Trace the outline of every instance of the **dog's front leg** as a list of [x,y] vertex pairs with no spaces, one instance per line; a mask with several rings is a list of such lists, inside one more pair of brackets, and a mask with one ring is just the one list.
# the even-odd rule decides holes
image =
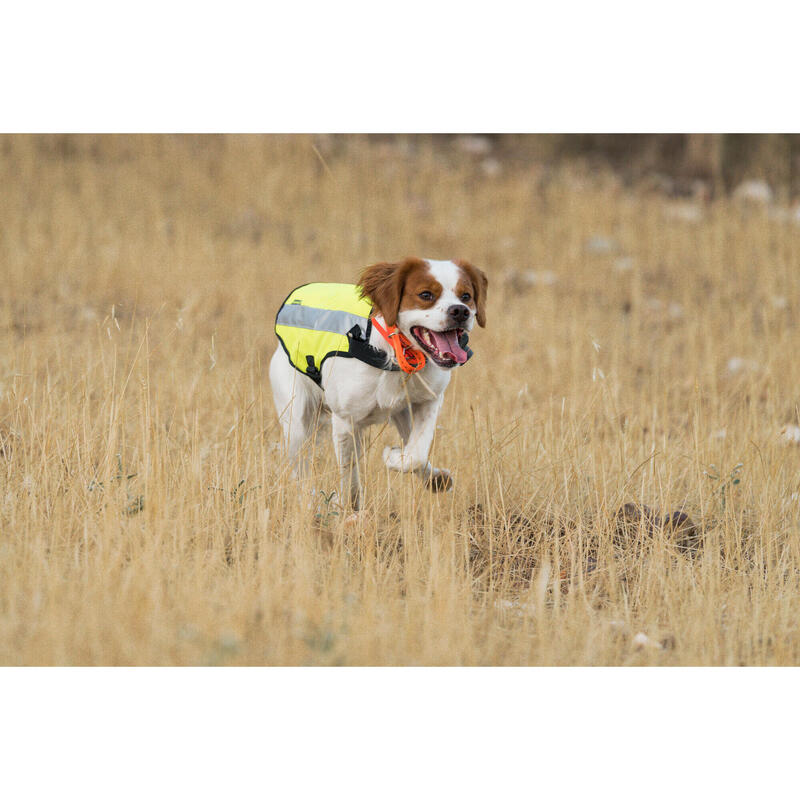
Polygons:
[[[432,491],[444,491],[452,488],[453,483],[450,473],[446,470],[436,468],[431,465],[428,459],[434,435],[437,418],[444,398],[440,396],[433,400],[415,405],[411,410],[411,430],[402,447],[386,447],[383,452],[383,460],[388,468],[402,472],[415,472]],[[402,427],[397,425],[402,435]]]
[[332,432],[334,447],[340,472],[342,503],[349,503],[353,510],[358,511],[361,505],[361,487],[359,473],[359,463],[362,447],[362,432],[360,426],[350,419],[332,414]]

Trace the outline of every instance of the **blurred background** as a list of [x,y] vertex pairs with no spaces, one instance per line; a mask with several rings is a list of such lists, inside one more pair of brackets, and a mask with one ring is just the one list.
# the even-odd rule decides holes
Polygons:
[[[432,145],[478,159],[489,174],[505,167],[532,163],[551,168],[567,165],[602,171],[612,171],[627,185],[641,182],[666,192],[683,195],[724,193],[733,191],[747,178],[762,180],[780,195],[794,197],[800,192],[800,134],[691,134],[491,134],[457,135],[317,135],[313,137],[320,150],[332,155],[356,141],[372,144],[393,143],[411,149]],[[129,148],[140,137],[75,135],[35,136],[37,150],[44,157],[68,160],[101,157],[109,149],[109,140],[127,141]],[[14,137],[3,136],[3,153],[10,154]],[[190,137],[210,144],[214,137]]]

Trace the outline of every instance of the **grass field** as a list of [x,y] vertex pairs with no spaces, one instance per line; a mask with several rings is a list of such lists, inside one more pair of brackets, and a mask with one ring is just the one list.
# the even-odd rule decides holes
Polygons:
[[[620,184],[611,176],[466,152],[450,141],[291,137],[1,137],[0,146],[0,664],[621,665],[800,664],[800,371],[800,226],[783,207],[722,198],[706,204]],[[267,377],[276,307],[295,285],[314,280],[352,281],[364,265],[409,255],[468,258],[489,274],[488,325],[470,339],[476,357],[452,377],[433,450],[432,463],[453,470],[457,486],[451,495],[429,495],[413,477],[386,473],[379,454],[394,432],[373,429],[366,462],[367,510],[356,525],[346,526],[335,505],[312,507],[285,467]],[[338,482],[327,442],[313,482],[327,492]],[[663,516],[689,515],[664,526]]]

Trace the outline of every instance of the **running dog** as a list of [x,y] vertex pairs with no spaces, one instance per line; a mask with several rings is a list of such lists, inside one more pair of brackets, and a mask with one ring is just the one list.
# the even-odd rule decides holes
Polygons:
[[436,424],[453,368],[464,365],[472,354],[466,342],[475,322],[482,328],[486,322],[487,276],[466,260],[438,261],[410,257],[396,263],[379,263],[365,268],[357,284],[314,283],[296,288],[283,304],[275,321],[280,344],[270,363],[270,378],[275,405],[282,427],[286,450],[296,474],[304,467],[303,446],[315,431],[318,421],[329,414],[335,451],[341,474],[342,500],[357,511],[363,502],[359,469],[363,432],[368,426],[391,420],[401,436],[402,447],[385,447],[382,460],[389,469],[416,473],[432,491],[451,490],[453,482],[449,471],[431,466],[429,456]]

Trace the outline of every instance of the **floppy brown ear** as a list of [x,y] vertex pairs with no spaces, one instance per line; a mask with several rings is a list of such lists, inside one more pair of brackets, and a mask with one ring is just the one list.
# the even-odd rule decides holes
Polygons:
[[369,299],[384,318],[387,325],[395,326],[403,294],[406,277],[413,263],[413,259],[407,259],[398,263],[381,262],[365,268],[360,277],[359,284],[362,289],[362,296]]
[[462,269],[469,279],[473,286],[476,309],[476,319],[480,327],[485,327],[486,321],[486,303],[488,284],[488,279],[484,272],[467,261],[462,260],[458,260],[454,262]]

